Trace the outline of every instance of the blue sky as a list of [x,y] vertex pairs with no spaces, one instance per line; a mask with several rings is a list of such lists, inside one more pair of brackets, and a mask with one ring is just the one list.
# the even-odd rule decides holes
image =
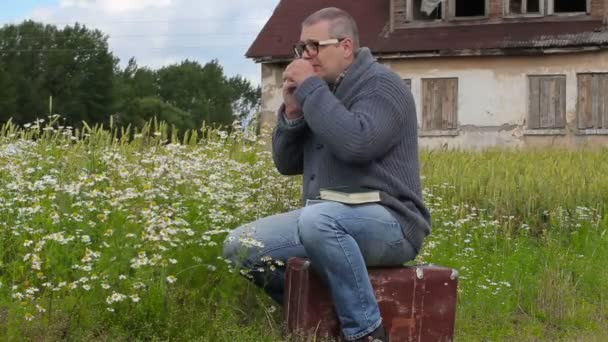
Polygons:
[[213,59],[218,59],[228,75],[240,74],[256,84],[260,83],[260,66],[243,57],[246,51],[272,13],[279,0],[109,0],[2,0],[0,4],[0,25],[22,22],[25,18],[61,26],[79,21],[91,28],[97,28],[109,35],[110,50],[125,64],[130,57],[135,57],[139,65],[155,68],[187,59],[198,61],[203,64]]
[[5,0],[0,3],[0,22],[4,23],[17,20],[22,18],[26,16],[31,13],[32,9],[38,6],[49,6],[58,5],[59,1],[57,0],[23,0],[9,1]]

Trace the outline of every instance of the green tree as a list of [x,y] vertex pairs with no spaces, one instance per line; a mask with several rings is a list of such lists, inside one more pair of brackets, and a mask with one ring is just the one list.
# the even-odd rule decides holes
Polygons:
[[52,27],[30,21],[26,21],[19,25],[9,25],[0,29],[0,65],[4,65],[4,70],[8,73],[14,87],[15,102],[14,115],[15,121],[20,123],[31,122],[36,118],[44,116],[48,111],[48,100],[49,92],[44,88],[46,66],[44,65],[45,59],[45,51],[52,47],[49,39],[57,30]]
[[16,100],[16,92],[14,84],[10,74],[0,65],[0,121],[8,121],[16,112],[17,107]]
[[197,127],[203,122],[230,125],[234,119],[231,106],[232,90],[223,73],[223,69],[216,60],[208,63],[203,67],[197,62],[187,60],[181,63],[161,68],[158,72],[159,92],[163,100],[181,109],[191,113]]
[[177,129],[183,132],[187,129],[194,127],[190,114],[176,107],[166,103],[156,97],[145,97],[141,98],[137,98],[130,102],[127,108],[117,116],[117,123],[124,126],[131,124],[136,127],[141,127],[151,119],[156,118],[160,121],[165,121],[170,125],[174,125]]
[[[135,108],[139,108],[139,106],[133,102],[142,98],[158,97],[158,89],[156,79],[156,72],[147,68],[140,68],[134,58],[131,58],[123,71],[116,67],[113,83],[113,95],[114,99],[113,112],[119,117],[124,118],[128,117],[135,121],[127,123],[142,122],[146,121],[141,117],[137,117],[137,113],[131,112]],[[124,111],[131,111],[127,113]]]
[[72,124],[78,124],[82,121],[94,123],[107,123],[111,113],[113,98],[112,88],[114,66],[119,62],[109,51],[107,37],[97,30],[92,31],[81,25],[76,24],[72,27],[68,26],[55,36],[56,44],[58,51],[48,53],[48,67],[47,86],[54,99],[54,111],[61,114],[65,115]]
[[260,111],[261,87],[255,87],[246,79],[240,76],[236,76],[229,79],[228,82],[231,88],[231,95],[230,99],[232,106],[233,115],[241,121],[252,118],[255,115]]
[[25,21],[18,25],[8,25],[0,28],[0,63],[9,74],[15,87],[15,120],[19,123],[31,122],[35,118],[46,116],[49,110],[49,97],[52,96],[54,105],[53,111],[62,115],[68,124],[79,125],[82,120],[90,122],[107,122],[111,111],[112,100],[113,70],[118,61],[109,50],[106,36],[98,30],[90,30],[78,23],[60,30],[53,26],[29,21]]
[[[131,58],[124,69],[119,68],[119,62],[109,50],[107,36],[98,30],[92,30],[78,23],[59,29],[55,26],[29,21],[16,25],[6,25],[0,29],[0,119],[5,121],[12,117],[21,124],[55,113],[61,114],[67,125],[78,126],[84,121],[91,123],[107,123],[113,113],[122,123],[139,125],[155,116],[184,129],[199,128],[204,121],[209,124],[230,125],[235,119],[242,120],[249,118],[259,110],[261,91],[241,76],[227,77],[218,61],[214,60],[204,65],[188,60],[156,70],[138,66],[135,59]],[[52,96],[53,102],[53,113],[49,113],[49,100]]]

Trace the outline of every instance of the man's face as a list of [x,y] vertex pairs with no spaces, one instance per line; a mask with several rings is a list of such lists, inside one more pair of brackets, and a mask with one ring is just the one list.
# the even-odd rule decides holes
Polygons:
[[[345,40],[339,43],[323,46],[319,46],[318,53],[312,55],[304,51],[303,58],[309,61],[312,65],[316,74],[327,82],[334,83],[337,78],[345,69],[348,56],[348,50],[345,46]],[[334,38],[343,38],[341,37],[332,37],[329,32],[330,26],[328,21],[322,21],[312,25],[303,27],[300,38],[301,42],[306,42],[311,41],[316,42],[325,41]]]

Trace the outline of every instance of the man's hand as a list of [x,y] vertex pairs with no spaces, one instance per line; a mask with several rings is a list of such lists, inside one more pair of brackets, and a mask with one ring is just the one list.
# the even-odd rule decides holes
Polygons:
[[285,112],[287,119],[293,120],[302,117],[303,113],[300,106],[294,94],[297,87],[296,83],[290,79],[284,79],[282,90],[285,107]]
[[308,78],[316,75],[313,67],[310,62],[304,59],[296,59],[288,65],[283,75],[283,78],[292,80],[296,85],[298,87]]
[[294,94],[297,88],[308,78],[315,75],[314,69],[313,68],[309,61],[302,59],[297,59],[288,65],[283,75],[283,81],[284,79],[282,90],[285,107],[285,113],[288,119],[292,120],[301,117],[303,114],[302,110]]

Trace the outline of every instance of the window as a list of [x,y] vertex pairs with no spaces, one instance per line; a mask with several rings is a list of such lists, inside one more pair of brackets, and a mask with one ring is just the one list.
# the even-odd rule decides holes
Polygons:
[[542,8],[544,1],[538,0],[508,0],[508,12],[510,15],[533,14],[542,14]]
[[592,73],[588,74],[578,74],[578,90],[577,113],[578,129],[608,129],[608,95],[608,73]]
[[570,13],[587,12],[587,0],[553,0],[553,13]]
[[443,79],[422,79],[422,129],[427,131],[431,130],[444,131],[457,129],[458,86],[458,78],[445,78]]
[[437,7],[429,14],[421,10],[421,5],[422,7],[423,0],[409,0],[412,15],[411,19],[415,21],[424,21],[441,20],[443,16],[443,4],[439,3]]
[[451,0],[450,7],[451,16],[456,18],[461,17],[482,17],[487,15],[487,0]]
[[529,76],[529,104],[528,123],[527,125],[529,129],[558,129],[565,128],[566,94],[566,76],[562,75],[555,76]]
[[411,79],[403,79],[404,83],[408,86],[407,87],[411,89]]

